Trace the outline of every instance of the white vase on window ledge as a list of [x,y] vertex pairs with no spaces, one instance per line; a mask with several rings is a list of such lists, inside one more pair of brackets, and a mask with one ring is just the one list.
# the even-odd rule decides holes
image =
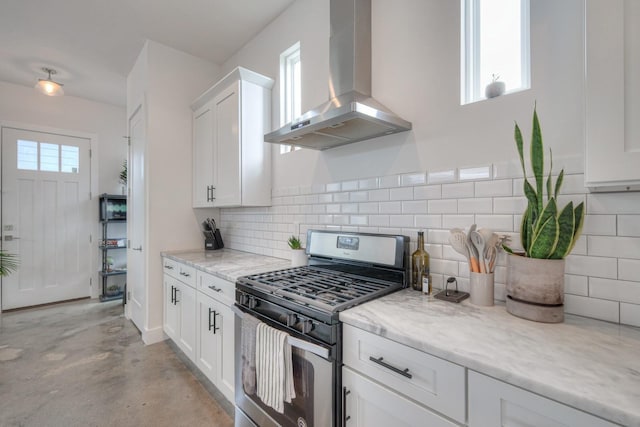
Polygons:
[[493,74],[492,77],[492,82],[486,86],[485,90],[485,94],[486,98],[491,98],[496,97],[502,95],[505,91],[506,87],[504,82],[498,80],[500,76]]

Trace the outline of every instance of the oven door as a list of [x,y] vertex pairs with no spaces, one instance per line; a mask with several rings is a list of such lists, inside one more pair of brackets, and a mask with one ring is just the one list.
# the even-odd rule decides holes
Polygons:
[[235,329],[235,352],[236,356],[235,371],[235,427],[254,426],[266,427],[277,426],[310,427],[326,427],[334,425],[335,407],[335,375],[336,363],[329,359],[329,351],[325,348],[301,339],[291,337],[289,341],[292,347],[292,354],[294,381],[296,396],[290,404],[285,402],[284,407],[284,413],[280,414],[273,409],[265,405],[255,393],[248,394],[245,390],[242,380],[241,343],[241,324],[244,313],[239,308],[233,307],[236,314]]

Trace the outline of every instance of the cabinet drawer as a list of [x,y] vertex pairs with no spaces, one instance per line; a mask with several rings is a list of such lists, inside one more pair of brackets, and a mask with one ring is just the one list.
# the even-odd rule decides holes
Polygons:
[[538,426],[559,427],[570,426],[593,427],[613,427],[614,424],[581,411],[478,373],[469,370],[469,427],[498,426]]
[[179,279],[181,278],[178,267],[179,263],[171,259],[165,257],[164,259],[163,257],[163,272],[168,275],[174,278]]
[[466,422],[466,395],[465,368],[379,336],[348,325],[343,325],[343,359],[345,365],[368,376],[395,391],[448,416],[461,423]]
[[197,278],[198,290],[227,305],[233,305],[235,298],[235,284],[211,274],[197,270]]

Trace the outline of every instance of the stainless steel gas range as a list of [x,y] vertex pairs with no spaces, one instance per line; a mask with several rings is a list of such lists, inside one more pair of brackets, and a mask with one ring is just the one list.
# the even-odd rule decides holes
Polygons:
[[235,397],[236,401],[235,426],[274,426],[319,427],[342,425],[342,393],[341,376],[342,360],[340,311],[408,286],[409,276],[409,238],[405,236],[336,232],[310,229],[307,234],[307,251],[310,265],[241,277],[236,283],[236,355],[242,354],[241,332],[242,318],[248,314],[273,327],[286,332],[292,348],[293,369],[296,398],[284,405],[284,413],[279,413],[264,404],[254,391],[246,391],[242,379],[242,363],[236,361]]

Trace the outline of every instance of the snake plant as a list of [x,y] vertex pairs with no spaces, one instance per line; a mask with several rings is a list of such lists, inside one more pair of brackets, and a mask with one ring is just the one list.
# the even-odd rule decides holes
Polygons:
[[287,241],[290,248],[294,250],[297,250],[302,249],[301,242],[296,236],[293,235],[289,237],[288,241]]
[[[564,176],[564,170],[561,170],[554,185],[551,171],[553,166],[552,154],[550,149],[550,166],[548,175],[545,184],[544,169],[544,150],[540,125],[535,107],[534,107],[530,157],[532,170],[535,181],[535,189],[527,178],[523,150],[523,140],[519,125],[515,123],[515,140],[524,176],[524,193],[528,201],[528,205],[523,215],[520,229],[522,245],[525,251],[525,256],[532,258],[545,259],[562,259],[570,253],[581,233],[584,216],[584,205],[583,201],[575,207],[571,201],[560,210],[557,200]],[[513,252],[508,248],[504,248],[508,251]],[[546,186],[546,198],[544,191]]]

